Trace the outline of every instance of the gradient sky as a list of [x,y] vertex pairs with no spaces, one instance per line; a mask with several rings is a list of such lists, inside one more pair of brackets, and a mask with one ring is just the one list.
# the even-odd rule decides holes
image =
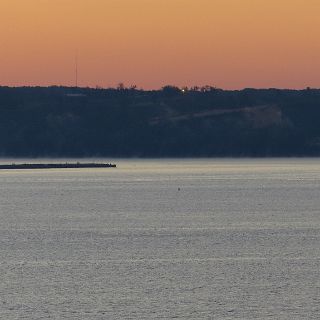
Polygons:
[[79,86],[114,86],[120,82],[145,88],[158,88],[166,84],[185,85],[214,85],[221,88],[231,89],[249,87],[268,87],[291,88],[320,87],[320,0],[315,0],[0,0],[0,85],[18,86],[23,85],[74,85],[75,55],[78,50],[79,72]]

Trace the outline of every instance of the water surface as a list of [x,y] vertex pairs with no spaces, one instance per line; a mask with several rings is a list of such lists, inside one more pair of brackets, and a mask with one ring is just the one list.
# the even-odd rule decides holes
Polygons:
[[218,160],[115,160],[106,162],[117,162],[118,169],[104,169],[12,170],[0,171],[0,319],[243,319],[320,319],[320,159]]

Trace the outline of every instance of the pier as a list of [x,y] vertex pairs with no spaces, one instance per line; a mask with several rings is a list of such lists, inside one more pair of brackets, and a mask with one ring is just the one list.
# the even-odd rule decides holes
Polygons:
[[9,169],[67,169],[72,168],[70,169],[87,168],[116,168],[116,164],[106,163],[26,163],[22,164],[6,164],[0,165],[0,170]]

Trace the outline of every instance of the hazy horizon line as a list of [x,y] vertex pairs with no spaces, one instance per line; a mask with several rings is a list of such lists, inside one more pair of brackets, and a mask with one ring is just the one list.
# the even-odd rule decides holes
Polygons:
[[[227,88],[219,87],[211,85],[202,85],[180,86],[173,84],[167,84],[161,87],[153,88],[148,89],[143,87],[139,87],[135,85],[126,85],[120,82],[117,86],[79,86],[58,84],[46,85],[6,85],[0,84],[0,88],[9,88],[13,89],[26,88],[57,88],[80,89],[105,90],[111,90],[109,89],[118,90],[126,90],[149,91],[160,91],[167,87],[178,88],[176,89],[196,90],[207,89],[227,91],[232,91],[255,90],[288,90],[292,91],[315,90],[320,90],[320,87],[303,87],[299,88],[287,87],[246,87],[231,89],[233,88]],[[120,87],[121,83],[124,87]]]

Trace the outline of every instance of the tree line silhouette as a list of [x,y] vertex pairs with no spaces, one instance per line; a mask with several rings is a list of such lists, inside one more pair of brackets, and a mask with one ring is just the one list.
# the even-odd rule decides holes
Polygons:
[[175,86],[166,86],[159,90],[140,90],[135,86],[127,87],[121,84],[116,88],[109,88],[27,87],[12,88],[0,87],[0,156],[31,157],[49,156],[56,157],[80,157],[97,156],[120,157],[197,157],[252,156],[320,156],[320,90],[308,88],[304,90],[248,89],[231,91],[219,89],[211,86],[186,88],[179,88]]

